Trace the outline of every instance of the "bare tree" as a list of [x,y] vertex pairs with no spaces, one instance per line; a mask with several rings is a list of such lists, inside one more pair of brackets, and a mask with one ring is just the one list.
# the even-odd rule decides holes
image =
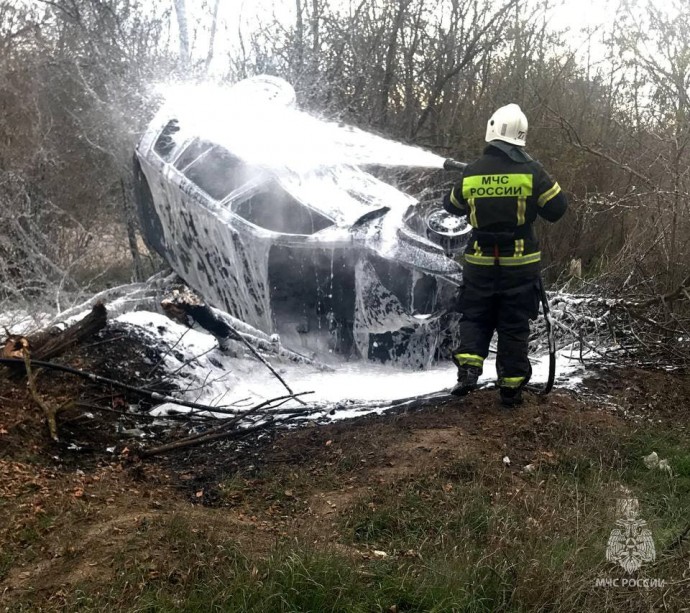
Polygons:
[[179,53],[183,69],[189,69],[190,63],[190,54],[189,29],[187,15],[186,0],[174,0],[174,4],[179,30]]
[[218,13],[220,4],[220,0],[215,0],[211,15],[211,22],[208,49],[205,65],[206,73],[208,71],[214,56],[214,50],[218,21]]

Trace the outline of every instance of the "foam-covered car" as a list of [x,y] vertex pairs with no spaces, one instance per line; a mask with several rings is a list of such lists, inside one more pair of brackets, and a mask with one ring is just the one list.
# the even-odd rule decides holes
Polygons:
[[[153,120],[136,148],[135,165],[139,216],[146,240],[205,301],[268,333],[278,333],[283,344],[298,352],[399,362],[414,367],[424,367],[436,358],[456,328],[455,300],[462,273],[457,263],[445,254],[441,241],[432,241],[415,199],[350,163],[298,166],[262,164],[233,148],[232,137],[213,138],[166,105]],[[291,106],[294,101],[269,96],[271,105]],[[254,104],[243,107],[249,115]],[[285,90],[284,83],[272,84]]]

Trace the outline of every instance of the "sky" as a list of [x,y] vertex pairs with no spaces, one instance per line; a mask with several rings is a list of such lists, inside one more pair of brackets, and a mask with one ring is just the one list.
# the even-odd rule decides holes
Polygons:
[[[553,7],[550,11],[550,25],[553,30],[568,30],[570,43],[577,55],[583,57],[588,53],[596,60],[603,59],[604,50],[596,33],[589,37],[586,32],[609,25],[613,19],[621,0],[548,0]],[[216,59],[219,63],[237,40],[239,30],[246,36],[275,15],[291,25],[294,21],[294,3],[281,0],[222,0],[219,6],[218,29],[216,39]],[[193,42],[199,55],[204,56],[208,46],[208,38],[204,31],[210,22],[210,8],[195,0],[187,0],[190,22],[196,21],[198,25],[196,36],[192,33]],[[497,6],[503,4],[505,0],[494,0]]]
[[[553,26],[558,29],[570,27],[574,30],[584,27],[596,26],[612,17],[619,0],[552,0],[553,8]],[[249,23],[255,19],[269,16],[274,13],[291,19],[294,14],[294,3],[274,0],[241,0],[237,2],[221,2],[220,14],[227,22],[236,24],[240,19]],[[494,3],[499,6],[504,1],[500,0]]]

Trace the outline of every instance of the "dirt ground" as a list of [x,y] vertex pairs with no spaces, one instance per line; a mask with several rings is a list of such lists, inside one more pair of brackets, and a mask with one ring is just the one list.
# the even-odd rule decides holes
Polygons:
[[[18,603],[33,603],[37,609],[59,610],[76,586],[89,585],[93,591],[107,588],[130,549],[142,545],[131,536],[144,533],[183,513],[187,522],[224,532],[257,556],[269,551],[277,540],[294,537],[313,544],[339,548],[348,555],[367,558],[377,554],[345,542],[338,535],[338,528],[355,505],[377,505],[377,496],[393,495],[413,478],[447,478],[449,488],[483,470],[509,477],[517,493],[527,485],[526,473],[559,464],[590,445],[614,463],[615,444],[620,434],[652,423],[664,425],[690,440],[690,375],[682,371],[619,369],[598,372],[580,392],[555,390],[547,399],[529,395],[524,406],[510,411],[499,406],[496,391],[480,391],[462,400],[450,399],[409,410],[278,432],[241,442],[220,442],[143,461],[137,459],[134,449],[164,435],[153,424],[143,440],[133,418],[131,425],[114,414],[71,407],[59,417],[61,443],[50,441],[40,412],[32,405],[21,378],[2,381],[0,402],[0,609],[20,610]],[[46,375],[39,388],[49,401],[60,404],[70,399],[119,410],[132,400],[119,393],[61,375]],[[121,366],[142,368],[156,361],[141,348],[118,341],[107,343],[73,359],[110,374]],[[165,572],[160,551],[152,546],[146,569],[152,579]],[[103,341],[118,337],[116,329]]]

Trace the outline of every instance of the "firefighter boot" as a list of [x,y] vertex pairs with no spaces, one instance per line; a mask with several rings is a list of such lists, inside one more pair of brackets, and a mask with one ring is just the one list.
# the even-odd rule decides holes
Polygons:
[[477,387],[478,379],[482,371],[480,368],[473,366],[460,366],[458,369],[458,382],[451,391],[451,394],[455,396],[462,396],[466,395]]
[[510,407],[521,405],[523,403],[522,392],[522,387],[512,388],[505,387],[501,387],[499,391],[500,391],[500,399],[503,406]]

